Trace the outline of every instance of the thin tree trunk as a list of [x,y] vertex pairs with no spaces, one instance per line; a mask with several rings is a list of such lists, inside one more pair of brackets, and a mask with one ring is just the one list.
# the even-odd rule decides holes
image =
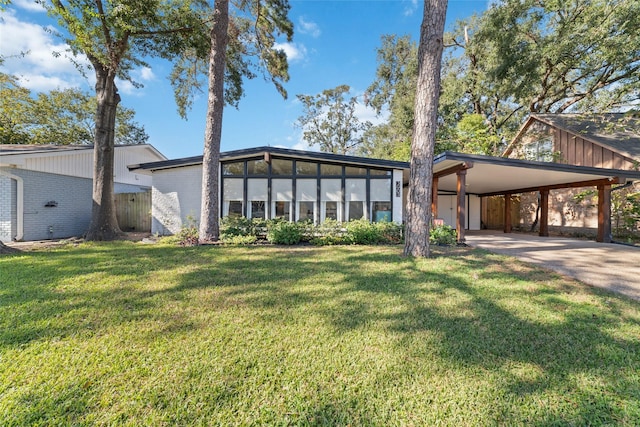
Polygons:
[[215,0],[211,36],[211,48],[209,62],[209,78],[208,107],[206,121],[204,148],[201,212],[199,231],[199,240],[201,244],[214,242],[219,239],[219,167],[220,149],[224,103],[224,77],[226,58],[226,50],[228,41],[229,5],[229,0]]
[[418,54],[419,68],[415,104],[415,116],[411,155],[410,175],[407,211],[406,233],[404,255],[428,258],[430,254],[429,231],[431,223],[431,202],[433,171],[433,159],[435,143],[440,83],[440,75],[443,46],[443,36],[447,5],[447,0],[425,0],[424,5]]
[[93,194],[92,219],[86,235],[86,240],[113,240],[121,234],[117,221],[114,197],[114,146],[116,113],[120,99],[115,82],[115,72],[94,61],[93,65],[96,73],[96,94],[97,98],[96,127],[94,146]]

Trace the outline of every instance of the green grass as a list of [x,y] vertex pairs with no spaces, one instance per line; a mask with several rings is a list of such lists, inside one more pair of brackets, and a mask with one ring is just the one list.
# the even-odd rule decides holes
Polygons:
[[181,247],[119,243],[91,244],[0,257],[0,425],[424,425],[474,426],[479,425],[640,425],[640,303],[585,286],[510,259],[475,250],[453,249],[427,260],[403,259],[400,247]]

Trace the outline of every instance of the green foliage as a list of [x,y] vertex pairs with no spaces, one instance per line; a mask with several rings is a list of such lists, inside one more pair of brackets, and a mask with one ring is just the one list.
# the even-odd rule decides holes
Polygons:
[[448,225],[445,224],[432,227],[430,231],[429,238],[430,243],[434,245],[445,246],[452,246],[456,244],[457,240],[457,233],[455,229]]
[[302,240],[303,232],[300,225],[294,222],[290,222],[285,220],[273,220],[268,223],[266,237],[269,242],[275,244],[291,245],[299,243]]
[[[96,98],[88,93],[75,89],[54,90],[48,93],[32,94],[28,89],[21,87],[14,77],[0,73],[0,141],[7,144],[56,144],[60,145],[81,144],[93,144],[95,135],[95,114],[97,105]],[[134,121],[135,112],[119,105],[117,109],[115,133],[115,144],[139,144],[147,142],[148,136],[143,127]]]
[[351,154],[362,141],[362,133],[372,126],[370,122],[360,122],[356,115],[357,97],[346,98],[350,91],[350,87],[346,85],[340,85],[335,88],[325,90],[316,95],[306,95],[298,94],[297,98],[303,104],[303,115],[299,117],[296,123],[303,131],[303,137],[310,146],[319,145],[321,151],[337,154]]
[[366,219],[359,219],[346,223],[346,231],[345,242],[353,244],[362,244],[366,245],[379,243],[382,239],[381,233],[376,223],[372,223]]
[[255,243],[259,239],[254,235],[234,235],[232,236],[230,235],[220,239],[226,244],[233,245],[249,245]]
[[344,224],[332,219],[327,219],[322,223],[314,227],[313,228],[312,236],[310,243],[321,246],[343,244],[346,242],[345,238],[346,230]]
[[180,230],[170,241],[174,242],[181,246],[194,246],[199,244],[198,233],[198,224],[196,219],[192,216],[187,216],[185,225],[184,223]]
[[636,102],[640,81],[637,77],[640,71],[640,3],[621,0],[581,0],[566,2],[526,0],[522,1],[509,0],[494,5],[482,15],[459,22],[454,31],[445,38],[455,47],[446,61],[443,71],[443,92],[441,110],[452,114],[445,119],[453,125],[465,114],[481,114],[489,123],[492,134],[509,139],[521,124],[524,116],[530,112],[551,113],[590,111],[606,111],[631,106]]
[[[287,93],[283,84],[289,80],[288,63],[285,51],[277,47],[278,40],[282,36],[290,42],[293,36],[293,25],[288,16],[290,6],[287,0],[247,0],[230,4],[230,10],[224,81],[224,100],[226,104],[237,108],[244,94],[243,79],[253,79],[261,74],[275,86],[277,91],[286,99]],[[208,84],[210,35],[210,28],[200,33],[196,33],[192,48],[184,50],[174,65],[170,78],[179,114],[185,119],[192,106],[194,98],[207,89]],[[211,11],[204,11],[202,15],[207,16]]]
[[231,238],[239,236],[252,236],[257,237],[256,227],[253,220],[240,216],[229,216],[222,218],[220,225],[220,239],[224,242]]
[[383,35],[381,47],[377,51],[378,66],[376,72],[376,79],[369,87],[366,93],[368,102],[380,115],[385,109],[389,111],[389,122],[372,127],[364,134],[362,147],[359,148],[359,154],[371,157],[404,161],[408,161],[410,157],[410,148],[413,131],[415,91],[417,80],[418,63],[417,58],[417,45],[409,36]]

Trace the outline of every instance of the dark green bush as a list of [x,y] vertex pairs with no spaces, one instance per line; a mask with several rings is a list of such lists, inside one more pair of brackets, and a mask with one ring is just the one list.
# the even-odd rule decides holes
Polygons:
[[431,244],[442,246],[451,246],[456,244],[457,238],[457,231],[448,225],[445,224],[432,227],[430,231],[429,239]]
[[365,219],[360,219],[351,221],[346,224],[346,232],[345,241],[352,244],[360,244],[364,245],[371,244],[375,244],[381,242],[382,238],[381,230],[377,225],[377,223],[372,223]]
[[302,232],[301,227],[297,223],[279,220],[275,220],[267,222],[267,228],[266,237],[269,242],[275,244],[293,245],[299,243],[302,239]]

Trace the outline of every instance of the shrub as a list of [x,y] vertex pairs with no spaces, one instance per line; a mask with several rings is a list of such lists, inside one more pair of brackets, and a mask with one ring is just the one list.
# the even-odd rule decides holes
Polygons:
[[257,241],[257,237],[253,235],[241,236],[242,235],[237,235],[235,236],[228,236],[223,239],[221,239],[225,244],[236,245],[247,245],[255,243]]
[[269,242],[275,244],[293,245],[299,243],[302,238],[302,231],[299,225],[296,223],[280,220],[274,220],[267,223],[267,228],[266,237]]
[[182,226],[179,232],[175,235],[175,239],[180,246],[194,246],[199,244],[199,235],[198,224],[194,217],[189,215],[186,219],[186,223]]
[[447,224],[432,227],[430,231],[430,237],[429,235],[430,243],[433,244],[443,246],[451,246],[456,244],[457,238],[457,231]]
[[379,222],[375,224],[380,235],[380,242],[388,244],[399,244],[403,242],[404,238],[404,229],[403,225],[393,222]]
[[351,221],[346,224],[346,232],[345,241],[352,244],[365,244],[363,245],[379,243],[382,239],[381,229],[377,225],[377,223],[372,223],[365,219],[360,219]]
[[345,244],[345,230],[342,223],[332,219],[326,219],[323,223],[317,226],[313,227],[313,236],[310,241],[313,245],[326,245]]
[[252,220],[244,217],[234,217],[228,216],[221,219],[220,226],[220,236],[222,241],[226,241],[226,240],[236,236],[255,236],[254,225]]

